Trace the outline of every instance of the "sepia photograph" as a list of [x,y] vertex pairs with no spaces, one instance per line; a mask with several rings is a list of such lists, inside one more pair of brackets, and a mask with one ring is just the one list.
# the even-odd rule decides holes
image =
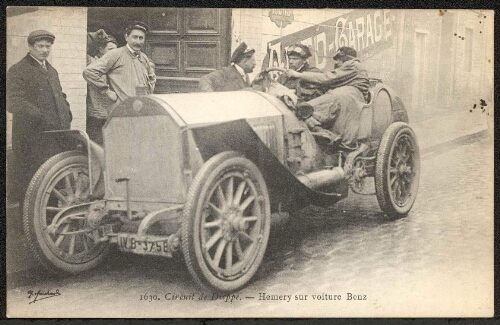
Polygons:
[[494,317],[494,11],[481,9],[357,9],[11,6],[6,9],[6,318],[189,318],[458,317]]

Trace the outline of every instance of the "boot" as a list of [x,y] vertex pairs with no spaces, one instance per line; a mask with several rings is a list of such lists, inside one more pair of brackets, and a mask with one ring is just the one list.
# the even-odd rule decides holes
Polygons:
[[314,126],[311,130],[311,132],[317,142],[321,145],[325,145],[331,147],[338,148],[342,141],[342,140],[341,136],[328,130],[327,130],[320,126]]

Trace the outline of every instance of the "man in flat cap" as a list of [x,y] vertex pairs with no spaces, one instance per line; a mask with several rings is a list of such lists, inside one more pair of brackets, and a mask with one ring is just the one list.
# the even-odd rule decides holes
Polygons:
[[252,72],[256,64],[254,56],[255,50],[249,48],[243,41],[234,51],[231,58],[231,65],[212,72],[202,77],[199,83],[199,89],[204,92],[221,91],[234,91],[246,88],[251,86],[248,74]]
[[369,81],[367,72],[357,57],[357,53],[355,49],[348,47],[340,47],[333,58],[337,62],[336,67],[333,71],[323,72],[319,73],[315,72],[299,72],[292,70],[287,70],[286,75],[290,78],[296,78],[302,81],[319,84],[329,89],[325,94],[309,101],[304,105],[310,105],[314,110],[312,116],[305,120],[306,123],[311,130],[318,133],[322,137],[328,139],[330,145],[336,146],[340,144],[349,149],[355,148],[358,138],[358,132],[362,109],[365,104],[368,97]]
[[[296,90],[296,94],[299,101],[309,101],[325,93],[325,88],[318,84],[306,82],[296,78],[290,78],[283,72],[279,77],[277,81],[288,88]],[[312,56],[312,55],[308,46],[301,44],[296,44],[287,49],[288,60],[290,69],[299,72],[312,72],[321,73],[321,70],[310,66],[307,59]]]
[[16,181],[18,198],[22,202],[25,191],[33,174],[46,159],[60,151],[59,144],[54,140],[50,140],[42,135],[42,131],[61,130],[70,129],[72,118],[70,107],[63,92],[57,72],[47,60],[56,36],[45,30],[35,30],[28,35],[28,42],[29,52],[22,60],[15,64],[8,70],[6,87],[7,93],[7,110],[13,114],[12,135],[12,147],[17,169],[16,173],[17,177]]
[[134,22],[126,28],[125,35],[126,45],[107,53],[97,60],[89,65],[83,72],[83,76],[87,82],[101,93],[106,94],[112,103],[119,103],[130,97],[138,95],[152,94],[156,83],[156,76],[154,70],[151,66],[151,61],[141,50],[144,45],[148,28],[143,22]]

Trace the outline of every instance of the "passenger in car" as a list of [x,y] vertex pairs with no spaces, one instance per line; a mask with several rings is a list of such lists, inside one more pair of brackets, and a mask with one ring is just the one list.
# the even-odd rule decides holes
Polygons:
[[[286,74],[281,73],[277,81],[288,88],[295,90],[299,101],[308,101],[320,96],[326,92],[325,87],[315,83],[306,82],[296,78],[289,78]],[[289,68],[298,72],[313,72],[322,73],[320,69],[310,66],[307,59],[312,56],[311,52],[307,46],[302,44],[297,44],[287,49],[287,54],[289,62]]]
[[203,92],[226,91],[234,91],[243,89],[251,86],[248,74],[252,72],[256,65],[254,56],[255,50],[249,48],[244,41],[234,51],[231,58],[231,65],[212,72],[202,77],[199,82],[199,90]]
[[355,49],[348,47],[340,47],[333,58],[338,63],[338,67],[331,71],[318,73],[314,72],[298,72],[291,69],[284,73],[290,78],[296,78],[300,80],[325,86],[329,89],[326,93],[305,103],[299,104],[298,107],[311,105],[314,110],[312,116],[304,120],[312,132],[329,141],[328,145],[337,146],[341,144],[346,148],[351,149],[356,147],[362,108],[368,98],[369,80],[366,70],[357,57],[357,53]]

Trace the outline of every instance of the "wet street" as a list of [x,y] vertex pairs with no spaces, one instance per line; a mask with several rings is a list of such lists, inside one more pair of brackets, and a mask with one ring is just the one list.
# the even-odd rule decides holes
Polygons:
[[[397,220],[388,220],[382,215],[375,196],[350,195],[347,199],[328,209],[309,207],[281,222],[273,229],[263,265],[250,285],[232,296],[220,297],[208,292],[200,292],[193,283],[181,258],[165,259],[124,254],[119,254],[100,267],[85,274],[63,278],[46,278],[33,284],[10,287],[7,292],[8,316],[45,317],[255,317],[304,317],[457,316],[492,316],[493,307],[493,145],[491,140],[485,139],[475,143],[460,146],[439,154],[428,154],[422,157],[420,188],[416,202],[408,217]],[[58,291],[59,295],[32,303],[28,295],[29,290]]]

